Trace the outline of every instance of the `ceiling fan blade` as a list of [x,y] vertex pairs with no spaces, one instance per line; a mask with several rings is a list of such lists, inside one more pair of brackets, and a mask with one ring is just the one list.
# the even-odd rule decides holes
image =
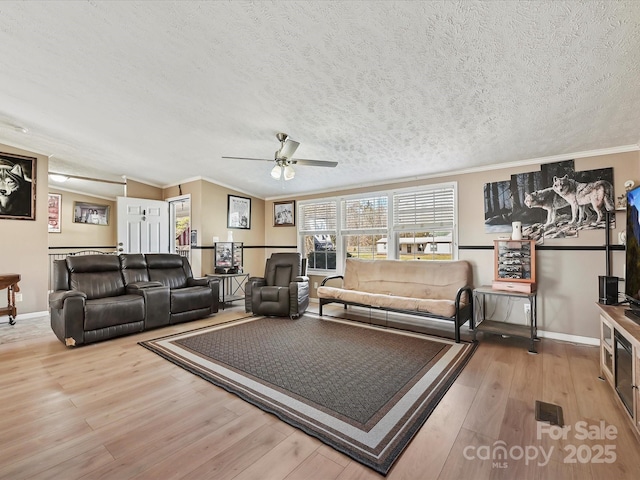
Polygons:
[[220,158],[227,159],[247,160],[256,161],[263,161],[272,162],[275,160],[271,159],[257,158],[239,157],[227,156],[223,156]]
[[299,146],[299,142],[294,141],[290,139],[287,139],[280,150],[278,156],[280,158],[290,159],[292,157]]
[[330,167],[336,167],[338,164],[338,162],[332,161],[313,160],[305,159],[290,159],[292,164],[305,165],[311,166]]

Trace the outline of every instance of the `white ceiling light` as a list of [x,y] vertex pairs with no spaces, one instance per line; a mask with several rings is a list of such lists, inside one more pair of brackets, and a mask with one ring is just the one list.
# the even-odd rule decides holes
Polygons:
[[292,180],[295,176],[295,172],[293,168],[288,160],[281,159],[277,159],[274,167],[271,171],[271,175],[275,180],[279,180],[282,176],[285,181]]
[[49,174],[49,178],[55,182],[62,183],[66,182],[69,178],[70,177],[60,174]]

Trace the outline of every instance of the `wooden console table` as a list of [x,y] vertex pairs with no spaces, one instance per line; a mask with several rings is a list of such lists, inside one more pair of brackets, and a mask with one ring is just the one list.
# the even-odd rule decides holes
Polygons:
[[8,315],[10,325],[15,325],[15,318],[17,314],[17,310],[15,304],[15,293],[20,291],[18,284],[22,277],[18,274],[0,274],[0,290],[7,288],[7,307],[0,307],[0,315]]

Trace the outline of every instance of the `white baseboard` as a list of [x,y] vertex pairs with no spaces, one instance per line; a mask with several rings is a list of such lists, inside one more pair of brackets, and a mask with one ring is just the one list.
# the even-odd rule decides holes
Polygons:
[[[17,320],[15,321],[23,320],[40,317],[47,316],[49,315],[49,311],[44,311],[40,312],[34,312],[22,314],[18,314],[15,319]],[[7,316],[0,316],[0,324],[5,323],[9,323],[9,317]]]
[[538,335],[539,337],[552,339],[569,342],[596,346],[600,346],[600,340],[597,338],[575,335],[553,332],[549,332],[538,330]]

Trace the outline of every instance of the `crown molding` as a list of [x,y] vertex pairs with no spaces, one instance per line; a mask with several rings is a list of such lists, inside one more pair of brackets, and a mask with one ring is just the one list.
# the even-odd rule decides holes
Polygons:
[[[382,181],[357,184],[332,189],[322,190],[305,193],[303,196],[313,196],[326,193],[332,193],[356,189],[366,188],[385,185],[390,186],[403,183],[413,182],[467,174],[471,174],[504,169],[515,168],[524,166],[549,163],[580,158],[584,158],[622,153],[626,153],[634,151],[640,151],[640,141],[639,144],[634,144],[622,146],[578,152],[521,160],[510,162],[493,164],[453,171],[407,177],[402,178],[391,181]],[[278,196],[265,198],[266,201],[274,201],[291,198],[293,197],[292,196]]]

